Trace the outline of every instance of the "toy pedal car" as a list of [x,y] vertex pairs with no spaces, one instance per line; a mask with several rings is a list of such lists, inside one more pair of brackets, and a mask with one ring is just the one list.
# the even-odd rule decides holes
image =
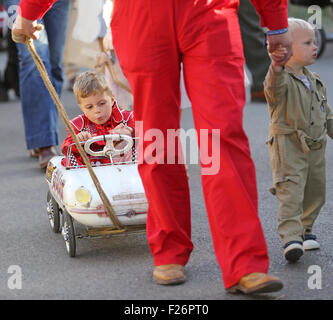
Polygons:
[[[52,230],[56,233],[62,233],[65,242],[68,255],[73,258],[76,253],[76,239],[88,237],[104,237],[117,233],[111,220],[105,210],[102,202],[87,168],[83,166],[74,167],[69,165],[68,160],[65,167],[62,163],[64,156],[56,156],[49,161],[46,173],[46,178],[49,189],[47,196],[47,212]],[[141,179],[139,175],[135,158],[135,149],[133,145],[133,139],[128,135],[114,135],[98,136],[86,141],[84,148],[87,154],[98,159],[109,156],[111,163],[98,165],[98,161],[92,167],[120,222],[125,226],[128,231],[137,231],[145,229],[148,205]],[[93,143],[104,140],[106,144],[104,149],[96,152],[90,149]],[[84,226],[85,234],[76,234],[74,222]],[[125,147],[119,149],[114,147],[115,141],[126,141]],[[68,149],[67,158],[70,159],[72,144]]]

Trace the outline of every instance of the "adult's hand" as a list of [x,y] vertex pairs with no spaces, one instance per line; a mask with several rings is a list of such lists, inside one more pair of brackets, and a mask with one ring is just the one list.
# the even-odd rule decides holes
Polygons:
[[291,35],[289,30],[285,33],[276,35],[271,35],[267,36],[268,47],[268,51],[270,54],[277,50],[277,49],[282,47],[286,49],[285,54],[281,56],[277,56],[273,55],[271,57],[274,61],[276,65],[284,66],[288,60],[289,60],[292,55],[292,40]]
[[30,39],[36,40],[39,38],[39,34],[42,29],[43,29],[43,25],[39,24],[37,24],[37,21],[34,21],[23,18],[19,13],[13,25],[12,32],[12,39],[16,42],[22,43],[26,43],[27,39],[28,38],[32,38]]

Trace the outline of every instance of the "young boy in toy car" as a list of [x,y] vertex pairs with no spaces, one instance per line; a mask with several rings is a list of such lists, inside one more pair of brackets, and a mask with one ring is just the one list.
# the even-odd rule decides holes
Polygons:
[[[103,74],[96,71],[86,71],[78,76],[74,84],[73,90],[79,106],[83,114],[82,114],[71,120],[71,124],[80,142],[84,142],[95,136],[113,134],[120,134],[132,136],[135,127],[133,112],[124,110],[118,107],[111,90]],[[75,143],[70,133],[68,135],[64,141],[62,147],[62,152],[66,157],[61,161],[65,167],[68,159],[70,167],[77,167],[83,165],[83,161],[76,146],[71,144]],[[92,164],[101,164],[110,163],[110,159],[105,157],[94,157],[88,156]],[[94,151],[102,149],[105,145],[105,141],[98,141],[91,146]],[[67,159],[67,150],[72,145],[71,153]]]

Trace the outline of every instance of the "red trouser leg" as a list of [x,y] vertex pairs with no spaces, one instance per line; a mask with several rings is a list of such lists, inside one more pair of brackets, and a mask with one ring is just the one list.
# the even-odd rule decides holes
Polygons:
[[[242,127],[242,111],[245,101],[243,77],[243,61],[241,40],[235,8],[227,9],[221,7],[222,0],[211,1],[208,6],[206,1],[163,1],[117,0],[115,3],[112,27],[114,45],[122,67],[130,83],[134,97],[134,112],[136,120],[143,120],[143,152],[148,151],[150,143],[145,135],[152,128],[158,128],[163,132],[166,145],[166,130],[171,128],[178,129],[180,124],[179,99],[179,64],[183,56],[185,82],[192,104],[195,125],[199,135],[201,129],[220,129],[220,139],[213,139],[213,146],[218,146],[220,151],[213,160],[220,168],[217,173],[203,175],[202,180],[205,200],[217,259],[222,269],[225,287],[229,287],[238,282],[243,275],[252,272],[266,272],[268,268],[267,249],[257,212],[257,192],[254,166],[250,154],[247,138]],[[139,168],[149,203],[147,226],[147,237],[156,265],[172,263],[186,264],[193,246],[190,239],[190,205],[188,185],[183,165],[165,164],[151,164],[143,163]],[[159,159],[164,159],[166,154],[162,154]],[[212,147],[212,140],[207,144]]]
[[[208,30],[204,33],[199,32],[199,22],[195,22],[180,31],[180,46],[183,53],[184,73],[185,84],[191,101],[195,126],[198,133],[203,129],[220,129],[220,139],[211,145],[216,148],[219,142],[220,151],[212,161],[219,164],[220,170],[215,174],[202,174],[203,190],[216,256],[223,273],[224,282],[226,287],[234,285],[244,275],[251,272],[267,272],[269,263],[266,244],[258,216],[257,201],[257,193],[255,169],[250,153],[248,140],[242,126],[245,98],[244,77],[243,72],[244,64],[243,51],[236,9],[232,8],[222,10],[220,15],[216,15],[218,8],[214,10],[203,8],[198,17]],[[204,149],[199,140],[200,150]],[[201,167],[208,169],[207,165]]]
[[[172,30],[168,16],[163,13],[163,8],[156,8],[156,6],[163,5],[163,1],[115,1],[112,23],[113,42],[122,68],[130,84],[134,98],[134,115],[136,121],[143,121],[143,151],[149,151],[149,129],[158,128],[165,138],[166,145],[167,128],[179,129],[180,124],[180,91],[179,87],[180,75],[180,57],[176,41],[171,34]],[[147,238],[154,260],[155,265],[170,264],[186,265],[193,247],[191,240],[190,207],[190,198],[187,178],[184,165],[178,164],[152,164],[144,163],[139,165],[139,171],[145,190],[149,205],[147,223]],[[152,16],[152,6],[154,6],[154,16]],[[164,155],[159,155],[159,159],[164,159]],[[159,24],[165,25],[162,29]]]

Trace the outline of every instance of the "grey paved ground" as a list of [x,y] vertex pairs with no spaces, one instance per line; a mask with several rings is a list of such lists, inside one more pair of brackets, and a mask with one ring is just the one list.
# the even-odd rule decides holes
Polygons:
[[[192,226],[193,240],[195,247],[187,268],[188,281],[181,286],[169,287],[158,286],[151,283],[152,260],[148,247],[145,234],[122,236],[111,239],[79,240],[78,245],[78,256],[71,259],[66,256],[62,236],[53,234],[49,227],[45,209],[47,186],[43,175],[37,166],[36,161],[28,157],[25,147],[21,113],[19,101],[15,100],[0,104],[0,137],[1,141],[0,174],[0,299],[147,299],[158,300],[181,299],[211,299],[215,300],[256,299],[333,299],[333,247],[332,243],[333,225],[332,215],[333,207],[333,162],[333,143],[329,141],[327,149],[327,202],[318,220],[314,231],[319,237],[321,249],[315,252],[306,253],[299,263],[292,265],[286,263],[283,257],[279,238],[276,231],[278,202],[267,190],[271,185],[271,174],[267,149],[265,143],[268,130],[269,118],[266,105],[248,103],[245,108],[244,121],[257,171],[259,198],[259,212],[266,237],[271,260],[270,271],[283,279],[285,286],[282,291],[271,295],[251,297],[235,296],[225,293],[221,279],[221,272],[215,259],[201,191],[200,170],[198,165],[189,165],[190,182],[192,201]],[[332,65],[333,47],[330,43],[324,55],[312,68],[318,72],[327,84],[329,101],[333,102],[333,70]],[[18,266],[22,272],[22,289],[11,289],[12,266]],[[313,274],[309,273],[313,265],[319,266],[321,273],[321,289],[313,289],[309,288]],[[65,92],[62,98],[70,117],[78,113],[72,94]],[[182,124],[185,129],[193,127],[190,109],[185,109]],[[61,140],[64,138],[64,125],[60,123]]]

